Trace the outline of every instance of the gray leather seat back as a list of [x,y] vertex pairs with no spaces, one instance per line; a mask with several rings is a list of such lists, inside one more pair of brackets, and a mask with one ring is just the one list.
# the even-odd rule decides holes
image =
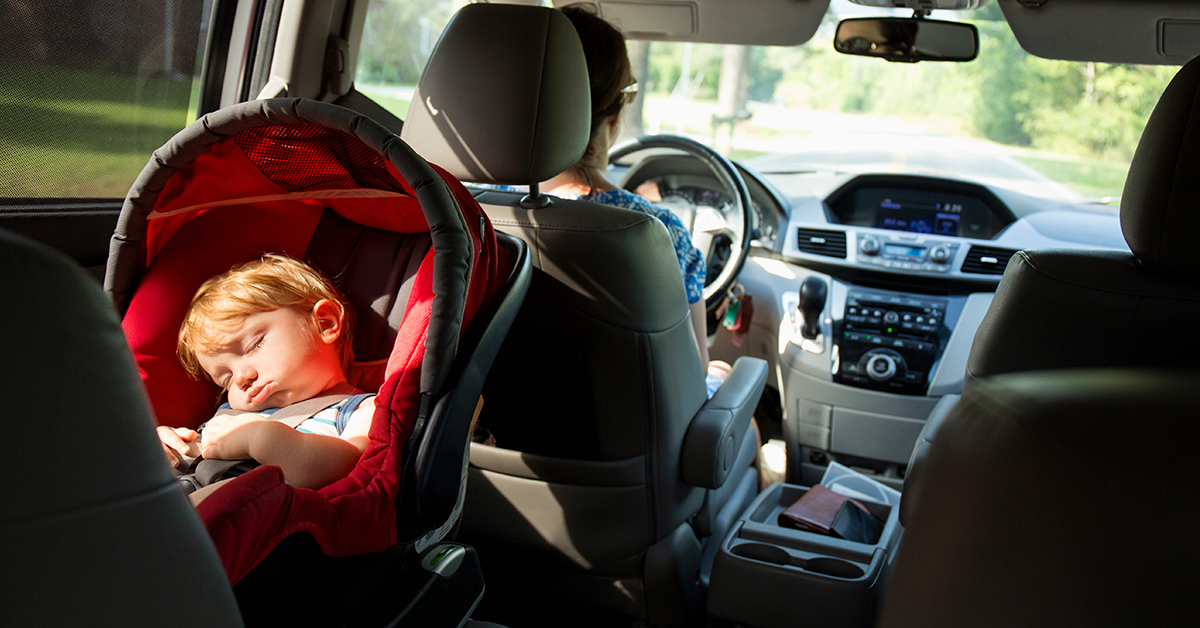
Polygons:
[[[535,270],[527,299],[489,375],[480,422],[495,434],[497,447],[473,445],[461,538],[480,548],[484,563],[525,561],[546,567],[521,577],[544,577],[549,584],[628,614],[659,618],[680,611],[698,568],[661,568],[655,552],[686,565],[699,564],[701,547],[689,521],[705,504],[706,489],[683,482],[681,461],[685,434],[706,399],[704,377],[678,263],[665,228],[656,218],[626,209],[560,198],[537,210],[522,207],[523,193],[483,189],[476,195],[496,229],[522,237],[530,246]],[[465,6],[446,27],[422,78],[402,136],[420,154],[468,182],[534,185],[565,170],[581,158],[590,133],[590,106],[586,64],[575,28],[561,12],[541,7],[478,4]],[[495,547],[514,552],[514,561],[496,558]]]
[[[1200,438],[1200,422],[1196,421],[1195,391],[1200,371],[1096,369],[1003,375],[979,380],[969,387],[942,426],[918,482],[921,506],[911,513],[882,609],[880,626],[887,627],[1187,625],[1193,622],[1194,567],[1200,555],[1193,528],[1200,511],[1194,495],[1194,450]],[[1135,456],[1128,456],[1131,423],[1144,436]]]
[[5,409],[0,438],[9,450],[0,465],[0,625],[102,625],[125,626],[240,626],[242,622],[222,566],[204,528],[167,467],[147,398],[113,306],[98,284],[62,254],[0,230],[0,297],[6,305],[6,323],[0,337],[5,357],[0,362],[0,402]]
[[1200,58],[1183,67],[1165,91],[1148,122],[1127,176],[1120,213],[1122,228],[1132,253],[1048,249],[1020,251],[1010,262],[992,304],[977,333],[968,362],[967,379],[1014,371],[1099,366],[1180,366],[1190,364],[1200,338],[1186,331],[1200,316],[1200,246],[1200,179],[1194,175],[1200,167]]

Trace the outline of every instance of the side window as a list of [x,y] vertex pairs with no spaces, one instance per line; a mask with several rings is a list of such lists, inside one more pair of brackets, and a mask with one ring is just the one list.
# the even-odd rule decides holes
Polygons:
[[212,0],[169,0],[120,2],[109,0],[45,0],[34,2],[9,2],[0,14],[0,173],[0,197],[7,199],[123,198],[153,151],[193,119],[199,72]]
[[355,88],[401,119],[406,118],[413,92],[433,48],[452,15],[469,2],[462,0],[372,0],[369,7],[356,69]]

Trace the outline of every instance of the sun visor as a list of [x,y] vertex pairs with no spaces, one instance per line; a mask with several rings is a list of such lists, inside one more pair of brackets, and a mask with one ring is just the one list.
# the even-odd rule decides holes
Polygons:
[[695,42],[700,43],[791,46],[805,43],[814,35],[828,7],[829,0],[598,0],[588,2],[573,0],[553,0],[556,7],[578,4],[592,4],[601,16],[618,27],[628,38],[642,40]]
[[1111,0],[997,0],[1019,44],[1031,54],[1052,59],[1140,64],[1182,64],[1200,54],[1200,4],[1194,0],[1139,0],[1135,2]]

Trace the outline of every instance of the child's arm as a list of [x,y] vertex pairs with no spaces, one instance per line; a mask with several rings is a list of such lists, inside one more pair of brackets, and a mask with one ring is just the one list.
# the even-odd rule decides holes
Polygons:
[[357,462],[368,441],[367,435],[374,409],[374,397],[369,397],[362,402],[352,415],[341,437],[336,437],[300,432],[280,422],[267,420],[260,416],[235,416],[209,422],[203,433],[203,453],[206,458],[229,459],[250,458],[262,464],[272,464],[280,466],[288,483],[305,488],[320,488],[348,475]]

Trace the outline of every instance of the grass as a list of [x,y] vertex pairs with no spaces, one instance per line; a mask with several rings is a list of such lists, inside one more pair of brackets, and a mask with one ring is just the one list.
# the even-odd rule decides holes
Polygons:
[[90,72],[55,68],[0,64],[0,172],[0,197],[123,197],[153,151],[192,120],[188,105],[193,82],[156,77],[140,77],[114,72]]
[[760,151],[741,149],[734,149],[728,157],[733,160],[745,160],[767,154],[765,151]]
[[1054,159],[1018,153],[1014,153],[1012,157],[1055,181],[1088,198],[1121,197],[1128,169],[1128,164],[1076,157],[1062,157]]

